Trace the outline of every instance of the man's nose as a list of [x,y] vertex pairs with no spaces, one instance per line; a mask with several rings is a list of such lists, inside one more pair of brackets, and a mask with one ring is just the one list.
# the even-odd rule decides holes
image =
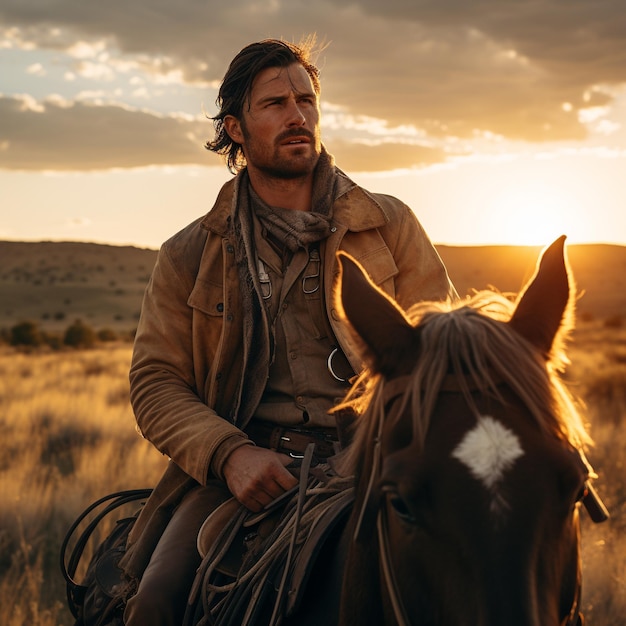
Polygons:
[[297,101],[293,100],[289,100],[287,107],[287,125],[291,127],[292,126],[303,126],[306,122],[306,118]]

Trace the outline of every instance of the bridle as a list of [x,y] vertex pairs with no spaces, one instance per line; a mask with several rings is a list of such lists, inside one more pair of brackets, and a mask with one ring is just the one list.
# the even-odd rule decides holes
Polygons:
[[[382,454],[382,439],[385,409],[392,401],[405,394],[411,375],[403,375],[386,382],[382,394],[382,409],[378,413],[371,469],[364,499],[357,520],[354,533],[355,540],[359,536],[366,514],[373,506],[374,486],[379,478],[383,461]],[[397,581],[390,548],[387,509],[377,502],[376,525],[379,554],[379,561],[388,597],[398,626],[411,626]],[[608,511],[588,481],[586,494],[582,501],[589,513],[593,521],[597,523],[608,519]],[[583,626],[583,618],[580,612],[581,596],[581,576],[578,572],[573,603],[569,613],[563,619],[560,626]],[[459,385],[448,376],[443,386],[448,390]]]
[[[379,559],[387,592],[398,626],[410,626],[396,579],[389,546],[389,538],[386,509],[378,504],[376,518],[376,522],[379,550]],[[363,503],[358,515],[354,533],[355,540],[359,536],[367,512],[373,504],[374,484],[380,476],[380,471],[382,464],[382,449],[381,445],[385,411],[380,409],[378,416],[371,469]],[[382,399],[382,409],[386,408],[394,400],[404,394],[410,375],[404,375],[386,382]]]

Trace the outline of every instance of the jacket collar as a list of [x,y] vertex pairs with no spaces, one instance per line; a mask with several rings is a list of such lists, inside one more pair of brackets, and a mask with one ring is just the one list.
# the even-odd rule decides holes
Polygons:
[[[338,194],[333,207],[333,224],[342,226],[348,231],[359,232],[384,226],[388,222],[389,218],[382,207],[371,194],[357,185],[344,173],[336,167],[338,177],[337,188]],[[204,228],[223,237],[228,235],[230,218],[236,205],[242,178],[241,172],[232,179],[223,185],[212,208],[203,219],[201,223]]]

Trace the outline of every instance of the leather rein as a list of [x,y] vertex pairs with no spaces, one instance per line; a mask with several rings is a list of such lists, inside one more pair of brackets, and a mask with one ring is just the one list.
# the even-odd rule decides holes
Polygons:
[[[398,626],[411,626],[398,584],[393,563],[389,541],[387,509],[378,504],[376,518],[376,524],[379,553],[379,560],[388,597]],[[379,414],[373,453],[372,466],[368,481],[366,493],[358,516],[354,534],[355,540],[359,535],[367,510],[371,508],[375,482],[379,478],[383,460],[381,447],[385,410],[380,410]],[[404,394],[411,377],[410,375],[403,375],[385,383],[383,391],[382,406],[386,407],[394,400]],[[579,578],[572,607],[559,626],[578,626],[583,624],[582,616],[580,612],[581,594],[581,583]],[[588,510],[594,506],[605,507],[589,484],[591,502],[583,501]],[[449,376],[442,387],[449,391],[458,386]],[[589,510],[593,521],[603,521],[607,518],[597,519]]]

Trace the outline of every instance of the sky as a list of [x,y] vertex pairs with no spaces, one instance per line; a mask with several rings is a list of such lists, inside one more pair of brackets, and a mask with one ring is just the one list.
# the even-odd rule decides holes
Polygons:
[[248,43],[271,37],[297,42],[315,32],[319,47],[315,60],[321,71],[322,139],[341,169],[368,190],[392,194],[410,205],[435,243],[450,245],[516,244],[544,245],[565,233],[570,243],[609,243],[626,245],[626,12],[622,0],[294,0],[106,0],[0,0],[0,239],[90,241],[153,248],[211,208],[220,186],[231,177],[222,159],[202,147],[212,137],[217,89],[231,59]]

